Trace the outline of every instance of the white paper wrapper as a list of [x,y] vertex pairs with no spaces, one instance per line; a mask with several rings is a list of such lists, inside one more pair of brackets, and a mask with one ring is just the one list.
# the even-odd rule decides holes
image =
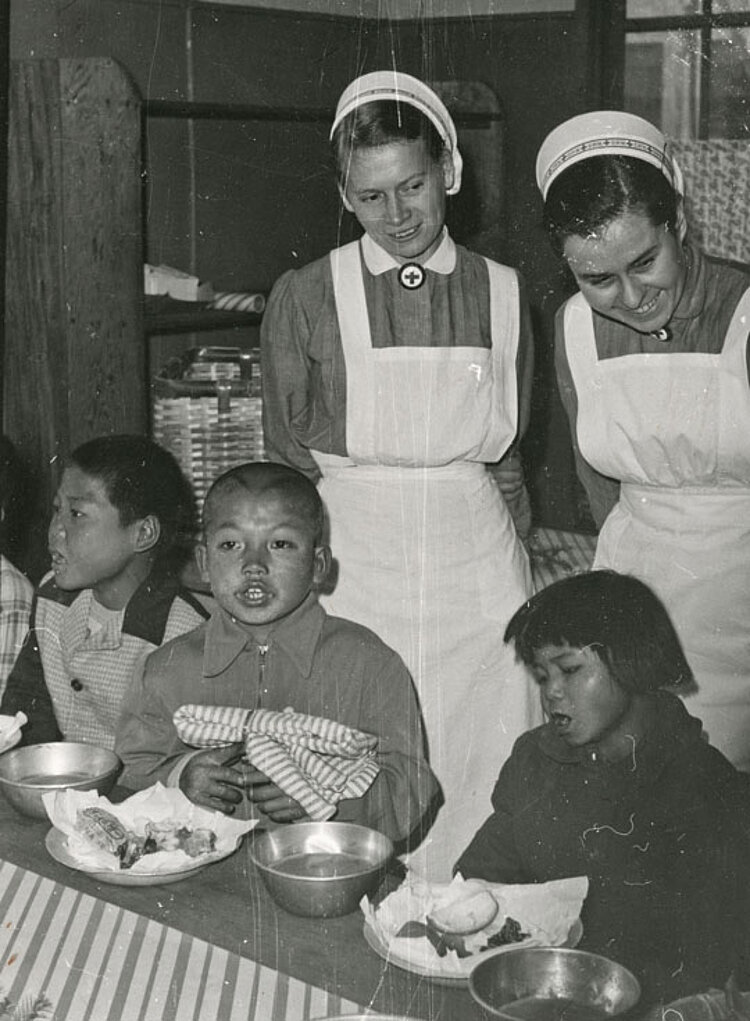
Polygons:
[[119,804],[113,804],[95,791],[78,791],[71,789],[44,794],[42,799],[52,824],[67,836],[69,852],[84,869],[104,871],[121,871],[119,861],[115,855],[95,847],[78,833],[75,826],[78,810],[90,807],[99,807],[111,813],[128,829],[141,836],[145,834],[145,823],[172,820],[178,825],[191,829],[208,828],[217,835],[215,851],[209,854],[192,857],[182,850],[154,852],[139,859],[126,871],[133,874],[166,874],[191,866],[197,866],[225,856],[234,849],[242,835],[254,828],[258,820],[235,820],[222,814],[201,808],[193,803],[178,788],[167,788],[158,783],[148,789],[138,792]]
[[27,716],[22,712],[18,712],[14,716],[0,715],[0,753],[7,751],[16,745],[20,739],[21,735],[21,729],[27,722]]
[[[581,910],[588,888],[588,877],[575,877],[545,883],[516,885],[494,884],[474,879],[466,881],[458,874],[450,884],[430,884],[420,879],[410,877],[375,909],[368,898],[363,898],[360,906],[369,925],[395,958],[444,974],[467,975],[476,962],[475,955],[487,946],[489,938],[500,931],[508,917],[513,918],[529,936],[523,945],[561,946],[565,944]],[[479,888],[489,890],[498,903],[498,913],[492,923],[477,933],[464,937],[464,943],[471,956],[462,958],[452,949],[441,957],[427,937],[400,937],[396,935],[408,921],[423,922],[438,909],[474,895]]]

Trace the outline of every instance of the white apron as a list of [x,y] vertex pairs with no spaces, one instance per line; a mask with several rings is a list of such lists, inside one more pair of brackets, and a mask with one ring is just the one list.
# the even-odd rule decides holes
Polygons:
[[528,562],[499,491],[480,461],[499,459],[515,437],[517,418],[515,358],[518,340],[518,294],[515,273],[490,262],[493,348],[372,348],[359,250],[356,242],[332,253],[333,279],[347,375],[347,458],[313,452],[323,474],[320,489],[331,519],[331,544],[339,569],[336,589],[324,602],[329,612],[367,625],[404,658],[416,683],[425,722],[431,764],[443,788],[445,803],[430,834],[409,864],[433,880],[449,880],[453,864],[491,810],[490,796],[502,764],[518,735],[539,719],[534,685],[502,640],[504,625],[532,590]]
[[721,354],[668,353],[638,354],[598,361],[591,311],[580,294],[569,301],[565,313],[566,350],[578,399],[577,437],[582,455],[595,469],[622,482],[620,500],[605,522],[599,536],[595,565],[633,574],[650,585],[663,598],[681,638],[698,684],[698,691],[685,697],[687,709],[701,720],[712,743],[740,768],[750,769],[750,401],[745,352],[750,322],[750,291],[737,306]]

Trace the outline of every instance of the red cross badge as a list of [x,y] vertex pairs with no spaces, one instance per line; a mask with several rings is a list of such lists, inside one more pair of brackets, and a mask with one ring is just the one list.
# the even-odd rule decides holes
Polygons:
[[398,277],[401,286],[408,290],[415,290],[422,286],[426,278],[425,270],[419,264],[413,263],[406,263],[399,268]]

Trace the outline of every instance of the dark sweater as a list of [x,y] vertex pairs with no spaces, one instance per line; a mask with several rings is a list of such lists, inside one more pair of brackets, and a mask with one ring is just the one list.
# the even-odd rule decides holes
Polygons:
[[581,947],[619,961],[634,970],[643,985],[643,1005],[722,985],[733,969],[745,981],[750,928],[750,777],[737,771],[721,754],[702,740],[700,722],[688,714],[679,698],[662,691],[653,696],[653,721],[648,733],[627,760],[607,765],[590,749],[570,749],[547,724],[521,736],[501,772],[492,797],[493,810],[455,866],[466,877],[480,877],[494,882],[530,883],[586,874],[591,886],[582,913],[584,932]]

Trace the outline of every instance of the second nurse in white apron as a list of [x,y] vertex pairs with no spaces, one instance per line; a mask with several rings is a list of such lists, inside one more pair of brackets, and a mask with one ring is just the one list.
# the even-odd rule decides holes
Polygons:
[[688,239],[682,213],[682,176],[662,133],[639,117],[616,111],[600,111],[576,116],[551,132],[539,152],[536,177],[545,200],[545,219],[554,244],[566,260],[581,290],[558,313],[556,355],[561,394],[570,418],[578,466],[600,529],[595,565],[637,575],[661,596],[678,630],[698,686],[686,699],[687,710],[701,719],[711,741],[739,768],[750,769],[750,402],[748,340],[750,328],[750,276],[707,257]]
[[527,675],[501,640],[506,622],[531,591],[528,561],[505,503],[484,464],[498,461],[512,448],[527,417],[531,359],[529,324],[516,272],[456,246],[444,226],[446,197],[460,188],[462,166],[452,119],[437,94],[412,76],[386,70],[365,75],[348,86],[339,102],[332,131],[342,199],[366,232],[361,239],[300,270],[287,273],[275,284],[263,322],[264,425],[268,457],[291,464],[317,480],[330,517],[332,550],[340,568],[335,589],[325,601],[328,612],[366,624],[402,655],[412,672],[422,705],[432,766],[441,783],[444,800],[432,829],[410,862],[432,880],[446,880],[467,838],[486,816],[495,778],[516,737],[539,719],[538,698]]

